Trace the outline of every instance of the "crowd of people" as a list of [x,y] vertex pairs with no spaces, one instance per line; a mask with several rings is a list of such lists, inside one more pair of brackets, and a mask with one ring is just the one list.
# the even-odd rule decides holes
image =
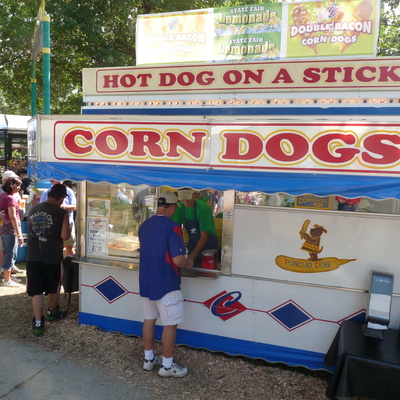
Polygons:
[[[213,217],[222,210],[223,201],[218,201],[224,194],[207,191],[202,195],[189,188],[178,189],[177,195],[170,191],[162,192],[158,198],[154,215],[141,223],[138,233],[140,244],[139,285],[144,314],[143,333],[144,355],[143,369],[150,372],[154,367],[159,366],[158,374],[162,377],[184,377],[188,372],[187,368],[178,364],[174,359],[177,326],[184,321],[184,301],[181,290],[180,268],[190,269],[194,266],[200,266],[202,253],[208,249],[218,250],[218,240]],[[27,250],[26,261],[27,293],[31,298],[33,312],[32,331],[35,335],[43,334],[46,320],[51,322],[65,317],[67,311],[61,310],[58,303],[62,278],[62,265],[64,258],[74,253],[75,237],[74,214],[76,210],[76,197],[72,187],[72,182],[51,180],[52,187],[42,193],[40,202],[32,207],[25,216],[23,211],[21,196],[29,193],[30,182],[24,170],[19,176],[12,171],[5,171],[2,176],[2,192],[0,196],[0,248],[3,254],[2,266],[4,286],[17,287],[21,285],[12,275],[12,270],[15,266],[19,246],[24,244],[22,233],[21,222],[25,220],[27,225]],[[163,325],[162,342],[162,355],[155,354],[153,349],[155,328],[158,317]],[[131,194],[118,187],[115,198],[122,202],[132,204]],[[44,295],[48,295],[48,309],[44,312]],[[183,229],[187,234],[185,243]]]
[[51,180],[52,187],[42,193],[39,204],[32,207],[25,216],[24,209],[24,196],[28,195],[33,181],[27,176],[27,171],[23,169],[17,173],[7,169],[2,175],[2,182],[0,198],[0,254],[1,268],[3,275],[3,287],[20,287],[19,279],[12,277],[12,272],[22,272],[15,265],[18,253],[18,248],[25,244],[22,232],[22,222],[26,220],[27,228],[27,245],[26,261],[27,293],[32,299],[32,307],[34,315],[32,322],[32,330],[35,335],[43,334],[46,319],[43,315],[43,295],[49,295],[49,307],[45,312],[48,321],[54,321],[65,317],[67,311],[62,311],[58,305],[58,301],[63,273],[62,263],[65,257],[74,253],[75,241],[75,225],[76,197],[72,187],[72,182],[68,180],[63,182]]

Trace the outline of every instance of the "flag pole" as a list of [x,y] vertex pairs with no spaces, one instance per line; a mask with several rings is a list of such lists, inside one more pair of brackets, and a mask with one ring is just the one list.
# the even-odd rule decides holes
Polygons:
[[50,110],[50,17],[44,13],[43,18],[43,100],[44,108],[43,112],[45,115],[51,113]]
[[43,52],[43,114],[50,114],[50,17],[45,12],[45,2],[50,0],[41,0],[38,14],[34,29],[34,32],[32,42],[31,76],[31,113],[33,117],[37,112],[37,84],[36,73],[38,56]]
[[[32,116],[36,115],[37,111],[37,90],[36,69],[36,56],[34,50],[32,50],[31,63],[31,116]],[[34,39],[32,40],[32,44],[34,48],[34,46],[36,34],[36,26],[35,28]]]

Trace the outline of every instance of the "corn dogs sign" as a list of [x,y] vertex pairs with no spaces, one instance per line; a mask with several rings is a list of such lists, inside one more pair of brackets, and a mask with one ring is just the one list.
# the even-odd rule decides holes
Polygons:
[[83,69],[83,91],[85,96],[96,95],[138,94],[153,93],[187,93],[227,92],[239,90],[249,92],[286,90],[290,91],[319,90],[351,90],[352,88],[363,91],[370,90],[392,90],[400,88],[400,58],[383,58],[363,60],[358,59],[352,60],[318,61],[296,61],[261,63],[233,64],[221,64],[167,67],[154,67],[142,68],[138,67],[87,69]]
[[40,161],[71,162],[158,166],[188,168],[204,168],[269,171],[330,172],[344,172],[360,174],[368,173],[400,175],[400,123],[333,122],[329,123],[306,123],[292,120],[279,123],[207,122],[189,117],[186,122],[176,121],[176,118],[166,118],[161,122],[135,120],[130,117],[111,120],[89,120],[84,116],[71,120],[42,116],[38,120],[42,144],[47,143],[40,150]]

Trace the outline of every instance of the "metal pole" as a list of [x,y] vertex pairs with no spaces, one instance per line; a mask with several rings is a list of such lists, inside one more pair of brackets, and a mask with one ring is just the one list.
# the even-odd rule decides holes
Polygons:
[[33,116],[37,114],[37,89],[36,70],[36,62],[34,58],[35,56],[36,55],[32,54],[31,67],[31,116]]
[[50,53],[50,17],[44,13],[43,18],[43,79],[43,99],[44,107],[43,114],[50,114]]

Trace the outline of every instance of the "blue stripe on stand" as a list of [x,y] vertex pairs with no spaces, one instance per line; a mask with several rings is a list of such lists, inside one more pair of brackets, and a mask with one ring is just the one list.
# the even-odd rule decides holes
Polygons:
[[[324,364],[324,360],[325,354],[266,344],[201,333],[193,331],[178,329],[177,336],[177,345],[185,345],[196,348],[223,352],[233,356],[243,356],[254,359],[262,359],[271,363],[283,363],[295,367],[301,366],[313,370],[325,370],[332,371],[334,368],[327,368]],[[127,320],[80,312],[79,315],[79,324],[93,325],[107,331],[116,332],[120,332],[126,335],[142,336],[142,322]],[[157,325],[155,333],[155,339],[159,341],[161,340],[162,327]]]

